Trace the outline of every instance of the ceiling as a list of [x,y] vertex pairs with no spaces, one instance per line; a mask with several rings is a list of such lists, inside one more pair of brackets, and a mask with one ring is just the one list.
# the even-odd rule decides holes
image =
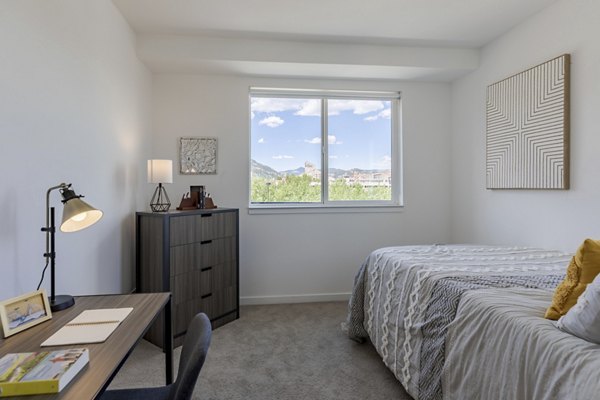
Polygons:
[[479,48],[556,0],[256,0],[112,0],[138,35],[137,46],[138,57],[155,73],[210,73],[252,76],[345,79],[408,80],[450,82],[479,68]]
[[250,37],[264,39],[276,39],[385,44],[479,47],[483,45],[556,0],[302,0],[140,0],[112,0],[137,33],[190,34],[226,37]]

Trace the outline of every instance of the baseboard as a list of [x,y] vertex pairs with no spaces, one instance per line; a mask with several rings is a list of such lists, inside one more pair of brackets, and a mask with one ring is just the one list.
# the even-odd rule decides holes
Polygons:
[[300,303],[319,302],[348,301],[350,297],[351,293],[328,293],[324,294],[316,294],[294,295],[270,296],[248,296],[240,298],[240,305],[256,305],[279,304]]

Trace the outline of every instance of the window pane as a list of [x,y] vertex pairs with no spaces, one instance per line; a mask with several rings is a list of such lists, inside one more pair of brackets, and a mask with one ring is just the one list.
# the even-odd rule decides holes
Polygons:
[[321,99],[251,97],[251,203],[296,202],[321,202]]
[[377,200],[391,201],[392,197],[391,190],[391,163],[392,149],[391,136],[392,132],[391,117],[391,101],[367,100],[339,100],[329,99],[328,104],[328,189],[330,201]]

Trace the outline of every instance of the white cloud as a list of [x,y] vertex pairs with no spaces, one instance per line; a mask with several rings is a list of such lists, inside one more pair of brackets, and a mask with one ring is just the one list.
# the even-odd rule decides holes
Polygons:
[[259,138],[258,143],[261,144],[265,143],[265,139],[263,138]]
[[319,99],[296,99],[274,98],[253,98],[251,102],[251,113],[273,113],[291,111],[295,111],[294,115],[305,116],[321,116],[321,103]]
[[376,167],[380,169],[391,169],[391,158],[389,155],[385,155],[376,163]]
[[281,160],[282,159],[291,159],[295,158],[293,156],[285,155],[275,155],[277,156],[272,156],[273,159]]
[[275,128],[281,125],[285,122],[282,118],[275,116],[270,116],[263,119],[259,122],[259,125],[266,125],[271,128]]
[[336,136],[332,135],[328,135],[328,144],[341,144],[344,142],[337,140]]
[[[337,140],[337,139],[335,135],[328,135],[328,144],[341,144],[344,142]],[[319,137],[315,137],[309,140],[305,140],[306,143],[313,144],[321,144],[321,138]]]
[[[321,99],[297,99],[275,98],[253,98],[251,102],[251,117],[254,118],[254,113],[273,113],[289,111],[295,111],[293,115],[304,116],[321,116]],[[376,100],[354,100],[332,99],[328,101],[328,115],[338,115],[344,111],[350,111],[354,114],[361,115],[383,110],[386,106],[388,102]],[[383,115],[379,117],[385,118]]]
[[384,102],[376,100],[329,100],[328,105],[328,115],[339,115],[340,112],[345,111],[352,111],[352,113],[357,115],[361,115],[376,111],[379,111],[385,108]]
[[330,154],[329,159],[337,159],[340,158],[336,155],[331,155]]
[[301,116],[321,116],[321,101],[318,99],[311,99],[309,100],[304,100],[299,110],[294,114]]
[[251,111],[251,115],[250,113],[251,117],[251,119],[254,119],[255,115],[255,113]]
[[379,114],[374,115],[364,118],[365,121],[374,121],[381,118],[382,119],[390,119],[391,117],[391,110],[390,108],[386,108],[378,113]]
[[253,98],[251,101],[251,111],[257,113],[263,112],[268,113],[281,112],[300,109],[302,105],[307,100],[299,99],[271,98]]

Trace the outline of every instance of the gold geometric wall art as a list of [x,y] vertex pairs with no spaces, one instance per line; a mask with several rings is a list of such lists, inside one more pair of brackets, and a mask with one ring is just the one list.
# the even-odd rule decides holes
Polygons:
[[488,86],[486,107],[486,189],[569,189],[569,101],[570,55],[565,54],[561,56]]

